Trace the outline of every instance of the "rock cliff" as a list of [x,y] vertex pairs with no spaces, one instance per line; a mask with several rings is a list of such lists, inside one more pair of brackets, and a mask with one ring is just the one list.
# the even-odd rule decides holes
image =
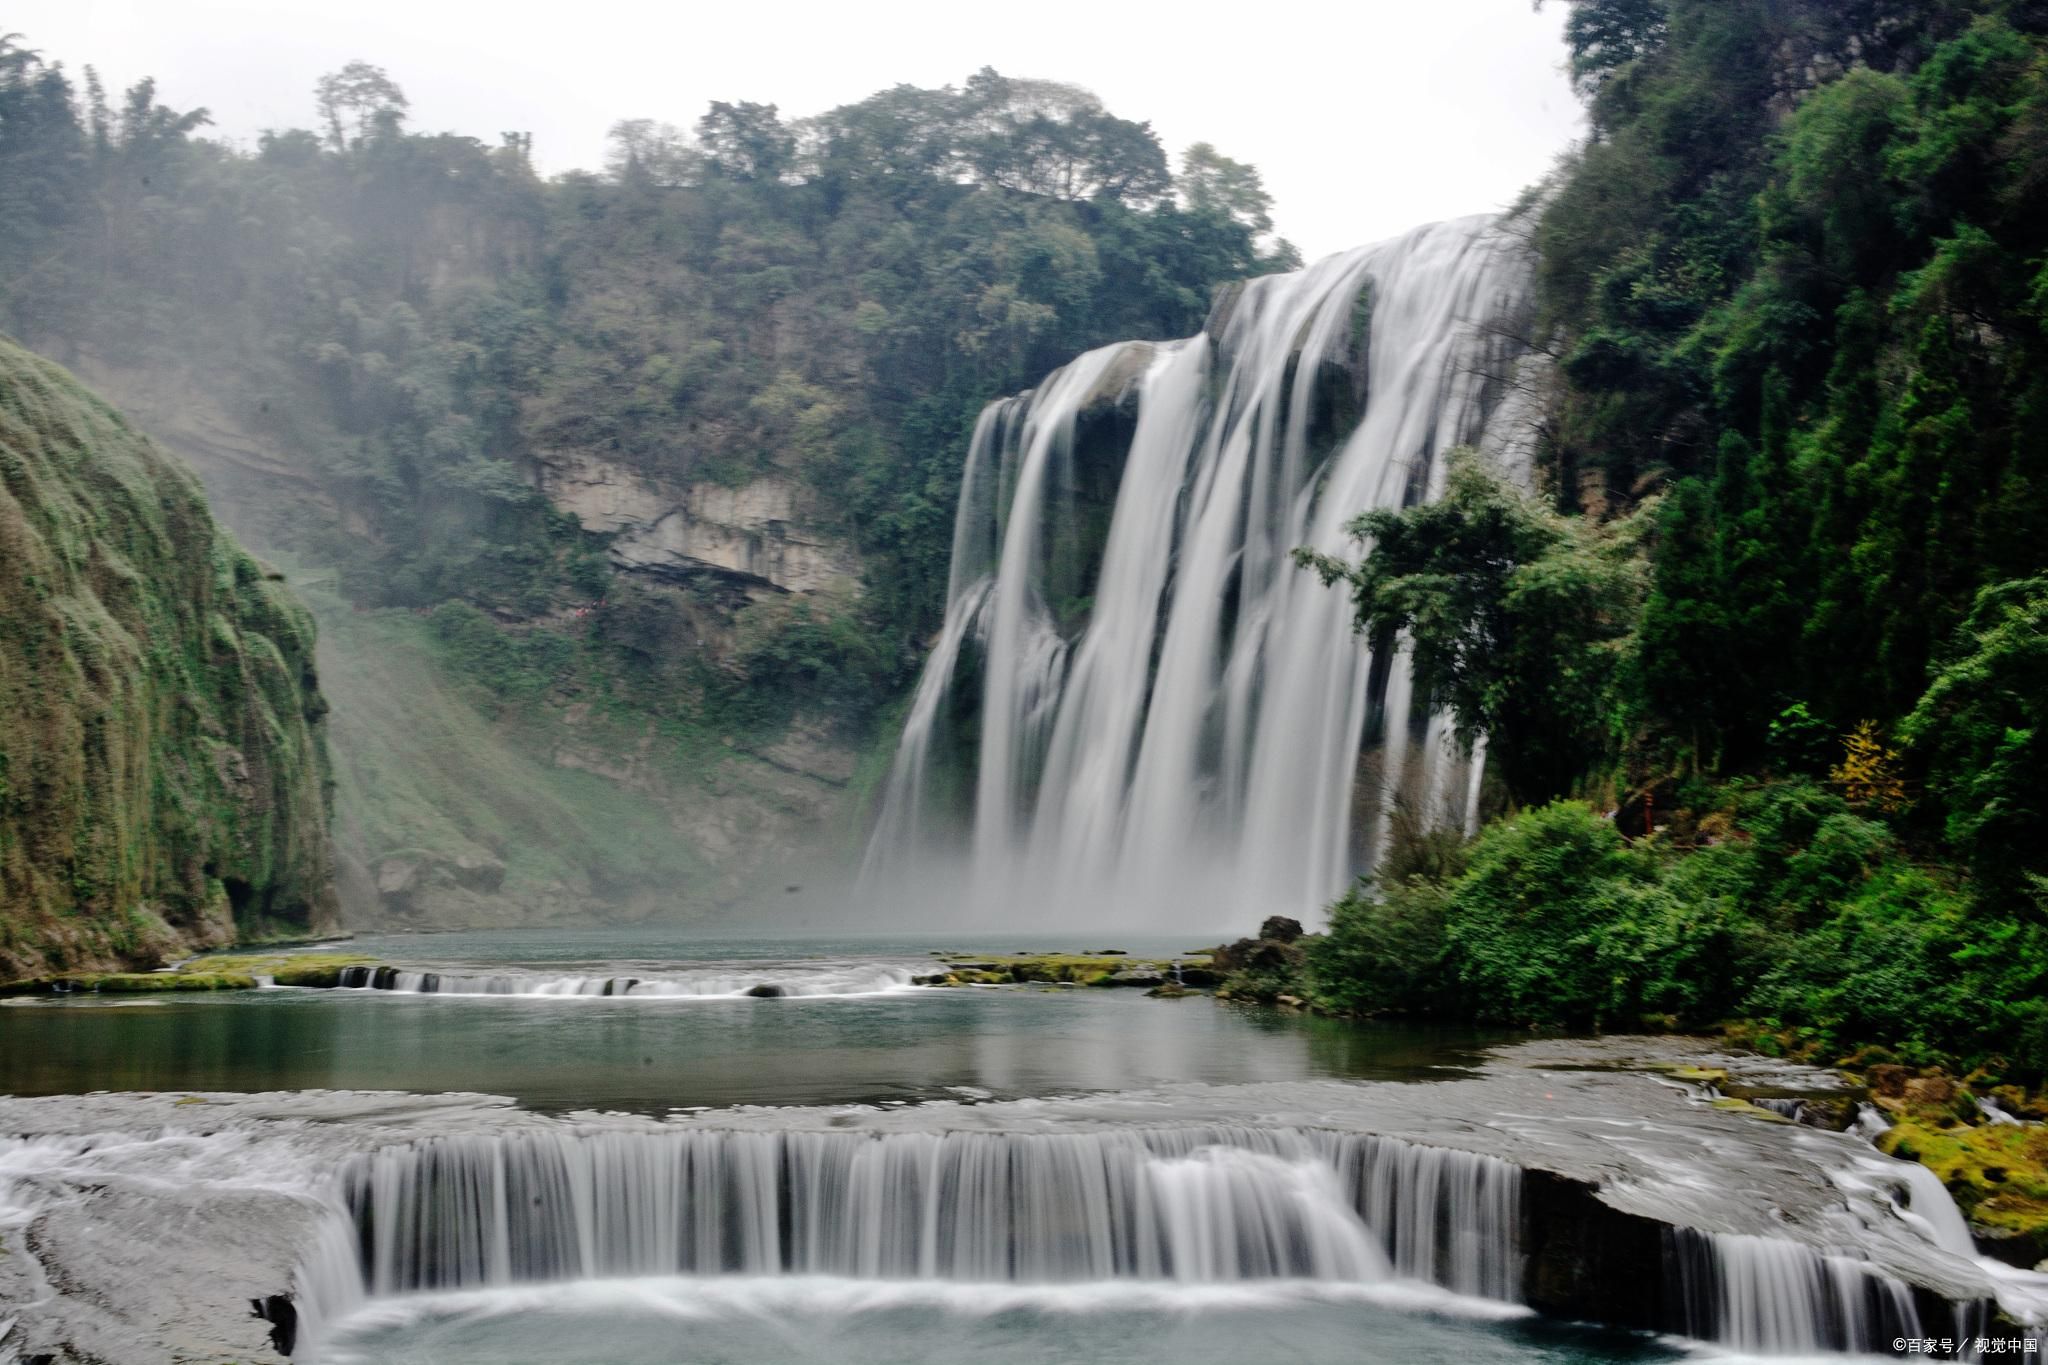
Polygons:
[[324,932],[338,923],[327,826],[327,766],[311,619],[272,572],[251,559],[212,519],[198,481],[59,367],[0,340],[0,980],[65,968],[146,964],[173,953],[247,938]]

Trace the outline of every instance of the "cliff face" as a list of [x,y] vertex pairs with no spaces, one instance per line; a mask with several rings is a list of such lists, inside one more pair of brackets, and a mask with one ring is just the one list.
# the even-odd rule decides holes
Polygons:
[[253,937],[325,931],[338,922],[327,829],[327,766],[310,615],[212,520],[196,477],[166,457],[61,368],[0,340],[0,980],[53,969],[145,964],[171,953]]
[[[744,897],[756,882],[780,889],[848,840],[861,748],[815,710],[746,730],[699,719],[706,686],[738,687],[748,641],[739,626],[749,607],[845,602],[859,595],[859,560],[810,491],[770,469],[738,487],[681,477],[567,446],[552,451],[535,476],[552,509],[577,526],[610,566],[602,608],[550,609],[523,619],[500,612],[456,630],[445,613],[366,608],[343,597],[327,554],[337,540],[374,538],[369,514],[318,477],[311,454],[267,428],[252,405],[224,401],[204,377],[111,366],[84,358],[90,382],[202,479],[215,514],[257,552],[294,564],[298,595],[319,620],[321,679],[335,782],[333,831],[342,912],[350,927],[439,929],[700,914]],[[620,695],[622,658],[660,682],[651,696]],[[491,671],[498,648],[534,661],[531,675]]]

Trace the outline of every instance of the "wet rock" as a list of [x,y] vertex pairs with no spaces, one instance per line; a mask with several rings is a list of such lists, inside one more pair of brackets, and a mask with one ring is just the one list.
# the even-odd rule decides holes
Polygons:
[[763,983],[752,986],[744,994],[749,997],[763,999],[782,998],[786,996],[787,992],[784,987],[771,983]]
[[293,1353],[298,1334],[298,1313],[292,1298],[289,1294],[273,1294],[252,1300],[252,1315],[270,1324],[269,1336],[273,1347],[279,1354],[288,1357]]
[[1305,963],[1305,953],[1291,943],[1262,937],[1257,939],[1242,939],[1212,950],[1210,957],[1212,968],[1226,976],[1241,973],[1272,973],[1296,971]]

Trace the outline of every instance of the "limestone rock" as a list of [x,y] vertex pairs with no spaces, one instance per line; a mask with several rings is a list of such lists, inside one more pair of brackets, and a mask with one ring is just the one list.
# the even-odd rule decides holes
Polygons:
[[542,489],[556,506],[576,516],[585,530],[614,536],[609,552],[619,568],[671,576],[710,572],[758,582],[787,592],[813,592],[857,577],[859,566],[849,547],[813,529],[826,518],[808,489],[782,475],[761,475],[737,487],[702,480],[672,485],[584,452],[556,452],[542,462]]

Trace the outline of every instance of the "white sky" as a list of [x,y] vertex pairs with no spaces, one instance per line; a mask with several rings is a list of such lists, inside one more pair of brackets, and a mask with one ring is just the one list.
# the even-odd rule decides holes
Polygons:
[[500,130],[532,131],[542,172],[598,167],[612,121],[645,116],[689,127],[712,99],[776,102],[788,118],[815,113],[897,83],[955,85],[986,63],[1009,75],[1065,80],[1095,90],[1117,115],[1151,121],[1172,155],[1198,139],[1259,167],[1276,202],[1276,225],[1312,258],[1435,219],[1501,207],[1538,176],[1579,129],[1579,112],[1562,73],[1562,2],[1533,13],[1529,0],[1339,0],[1323,5],[1144,5],[1108,0],[1042,0],[999,6],[964,0],[785,0],[769,4],[527,0],[9,0],[0,25],[73,72],[93,63],[112,92],[153,74],[165,104],[211,108],[219,135],[246,143],[265,127],[311,126],[315,78],[358,56],[385,68],[409,95],[414,130],[459,132],[494,142]]

